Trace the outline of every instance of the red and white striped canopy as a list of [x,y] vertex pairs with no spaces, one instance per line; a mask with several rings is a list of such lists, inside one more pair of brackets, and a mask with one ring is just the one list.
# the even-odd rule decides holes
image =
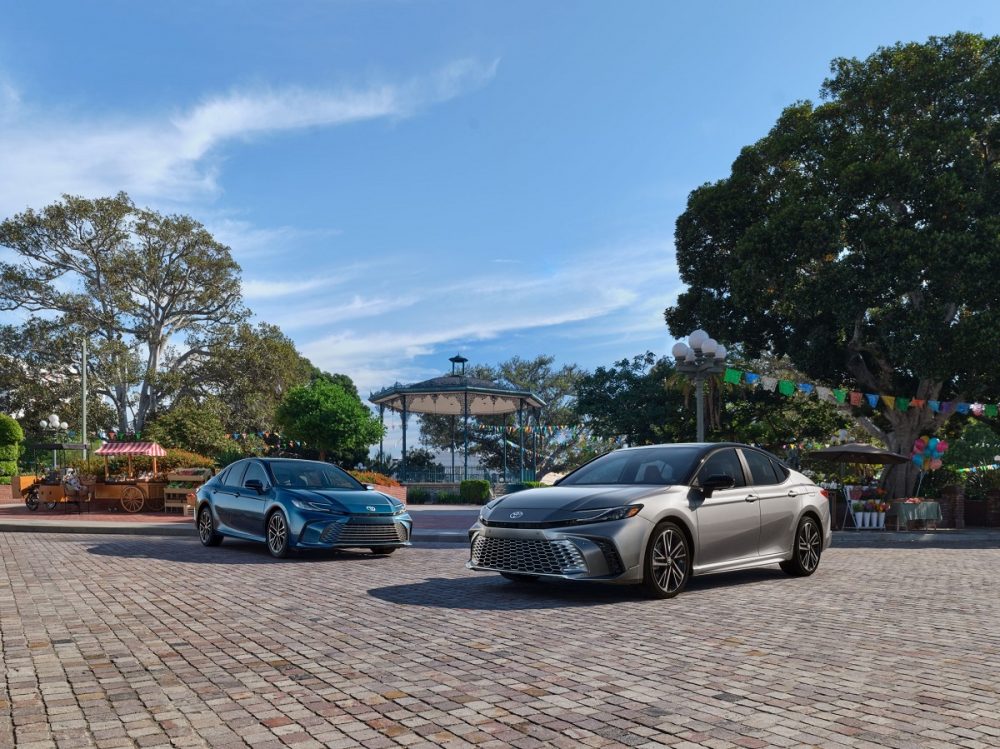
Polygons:
[[158,444],[154,442],[113,442],[111,443],[106,443],[96,450],[95,454],[101,456],[136,456],[134,455],[157,457],[164,457],[166,454],[165,450]]

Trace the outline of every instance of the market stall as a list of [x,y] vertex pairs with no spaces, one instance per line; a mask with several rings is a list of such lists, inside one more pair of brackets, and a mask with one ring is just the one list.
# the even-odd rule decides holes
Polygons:
[[[140,511],[146,505],[151,510],[164,510],[164,489],[167,483],[158,472],[157,459],[166,455],[165,450],[156,442],[110,442],[101,446],[94,454],[104,458],[105,472],[104,480],[93,484],[92,491],[93,500],[117,501],[123,510],[132,513]],[[152,458],[152,471],[136,475],[132,459],[137,456],[143,456]],[[111,476],[108,458],[125,458],[127,462],[127,472]]]

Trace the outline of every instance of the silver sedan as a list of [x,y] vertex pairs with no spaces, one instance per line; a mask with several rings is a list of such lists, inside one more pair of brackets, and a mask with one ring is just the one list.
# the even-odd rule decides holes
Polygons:
[[691,576],[778,564],[791,576],[811,576],[832,539],[831,520],[827,494],[805,476],[763,451],[740,443],[662,445],[620,449],[589,462],[551,486],[509,494],[484,505],[477,523],[470,530],[470,569],[495,572],[519,582],[553,578],[642,584],[653,597],[670,598],[682,591]]

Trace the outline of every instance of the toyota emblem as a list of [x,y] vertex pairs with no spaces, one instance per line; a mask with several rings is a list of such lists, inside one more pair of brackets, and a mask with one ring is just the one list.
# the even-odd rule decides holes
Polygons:
[[377,507],[369,505],[370,506],[366,506],[367,511],[371,512],[375,512],[377,511]]
[[516,511],[511,513],[510,512],[509,518],[512,519],[517,519],[522,517],[524,512],[520,511]]

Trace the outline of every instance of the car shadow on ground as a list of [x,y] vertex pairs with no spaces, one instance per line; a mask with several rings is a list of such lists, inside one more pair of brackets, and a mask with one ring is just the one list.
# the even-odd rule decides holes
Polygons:
[[[218,547],[202,547],[199,542],[186,539],[144,538],[115,541],[110,540],[89,546],[86,552],[96,555],[120,558],[164,560],[187,564],[227,564],[231,565],[311,563],[355,559],[387,561],[392,555],[375,555],[363,550],[295,550],[286,559],[277,559],[271,556],[266,546],[262,543],[227,539]],[[396,552],[405,554],[405,549]]]
[[[455,578],[428,578],[424,581],[369,589],[368,595],[392,603],[439,608],[492,611],[511,610],[552,609],[600,606],[623,602],[646,602],[654,605],[658,601],[645,595],[641,586],[555,580],[541,580],[530,582],[512,582],[496,574],[478,573],[474,576]],[[693,578],[681,597],[696,596],[699,592],[724,587],[773,582],[790,579],[778,569],[765,568]]]

